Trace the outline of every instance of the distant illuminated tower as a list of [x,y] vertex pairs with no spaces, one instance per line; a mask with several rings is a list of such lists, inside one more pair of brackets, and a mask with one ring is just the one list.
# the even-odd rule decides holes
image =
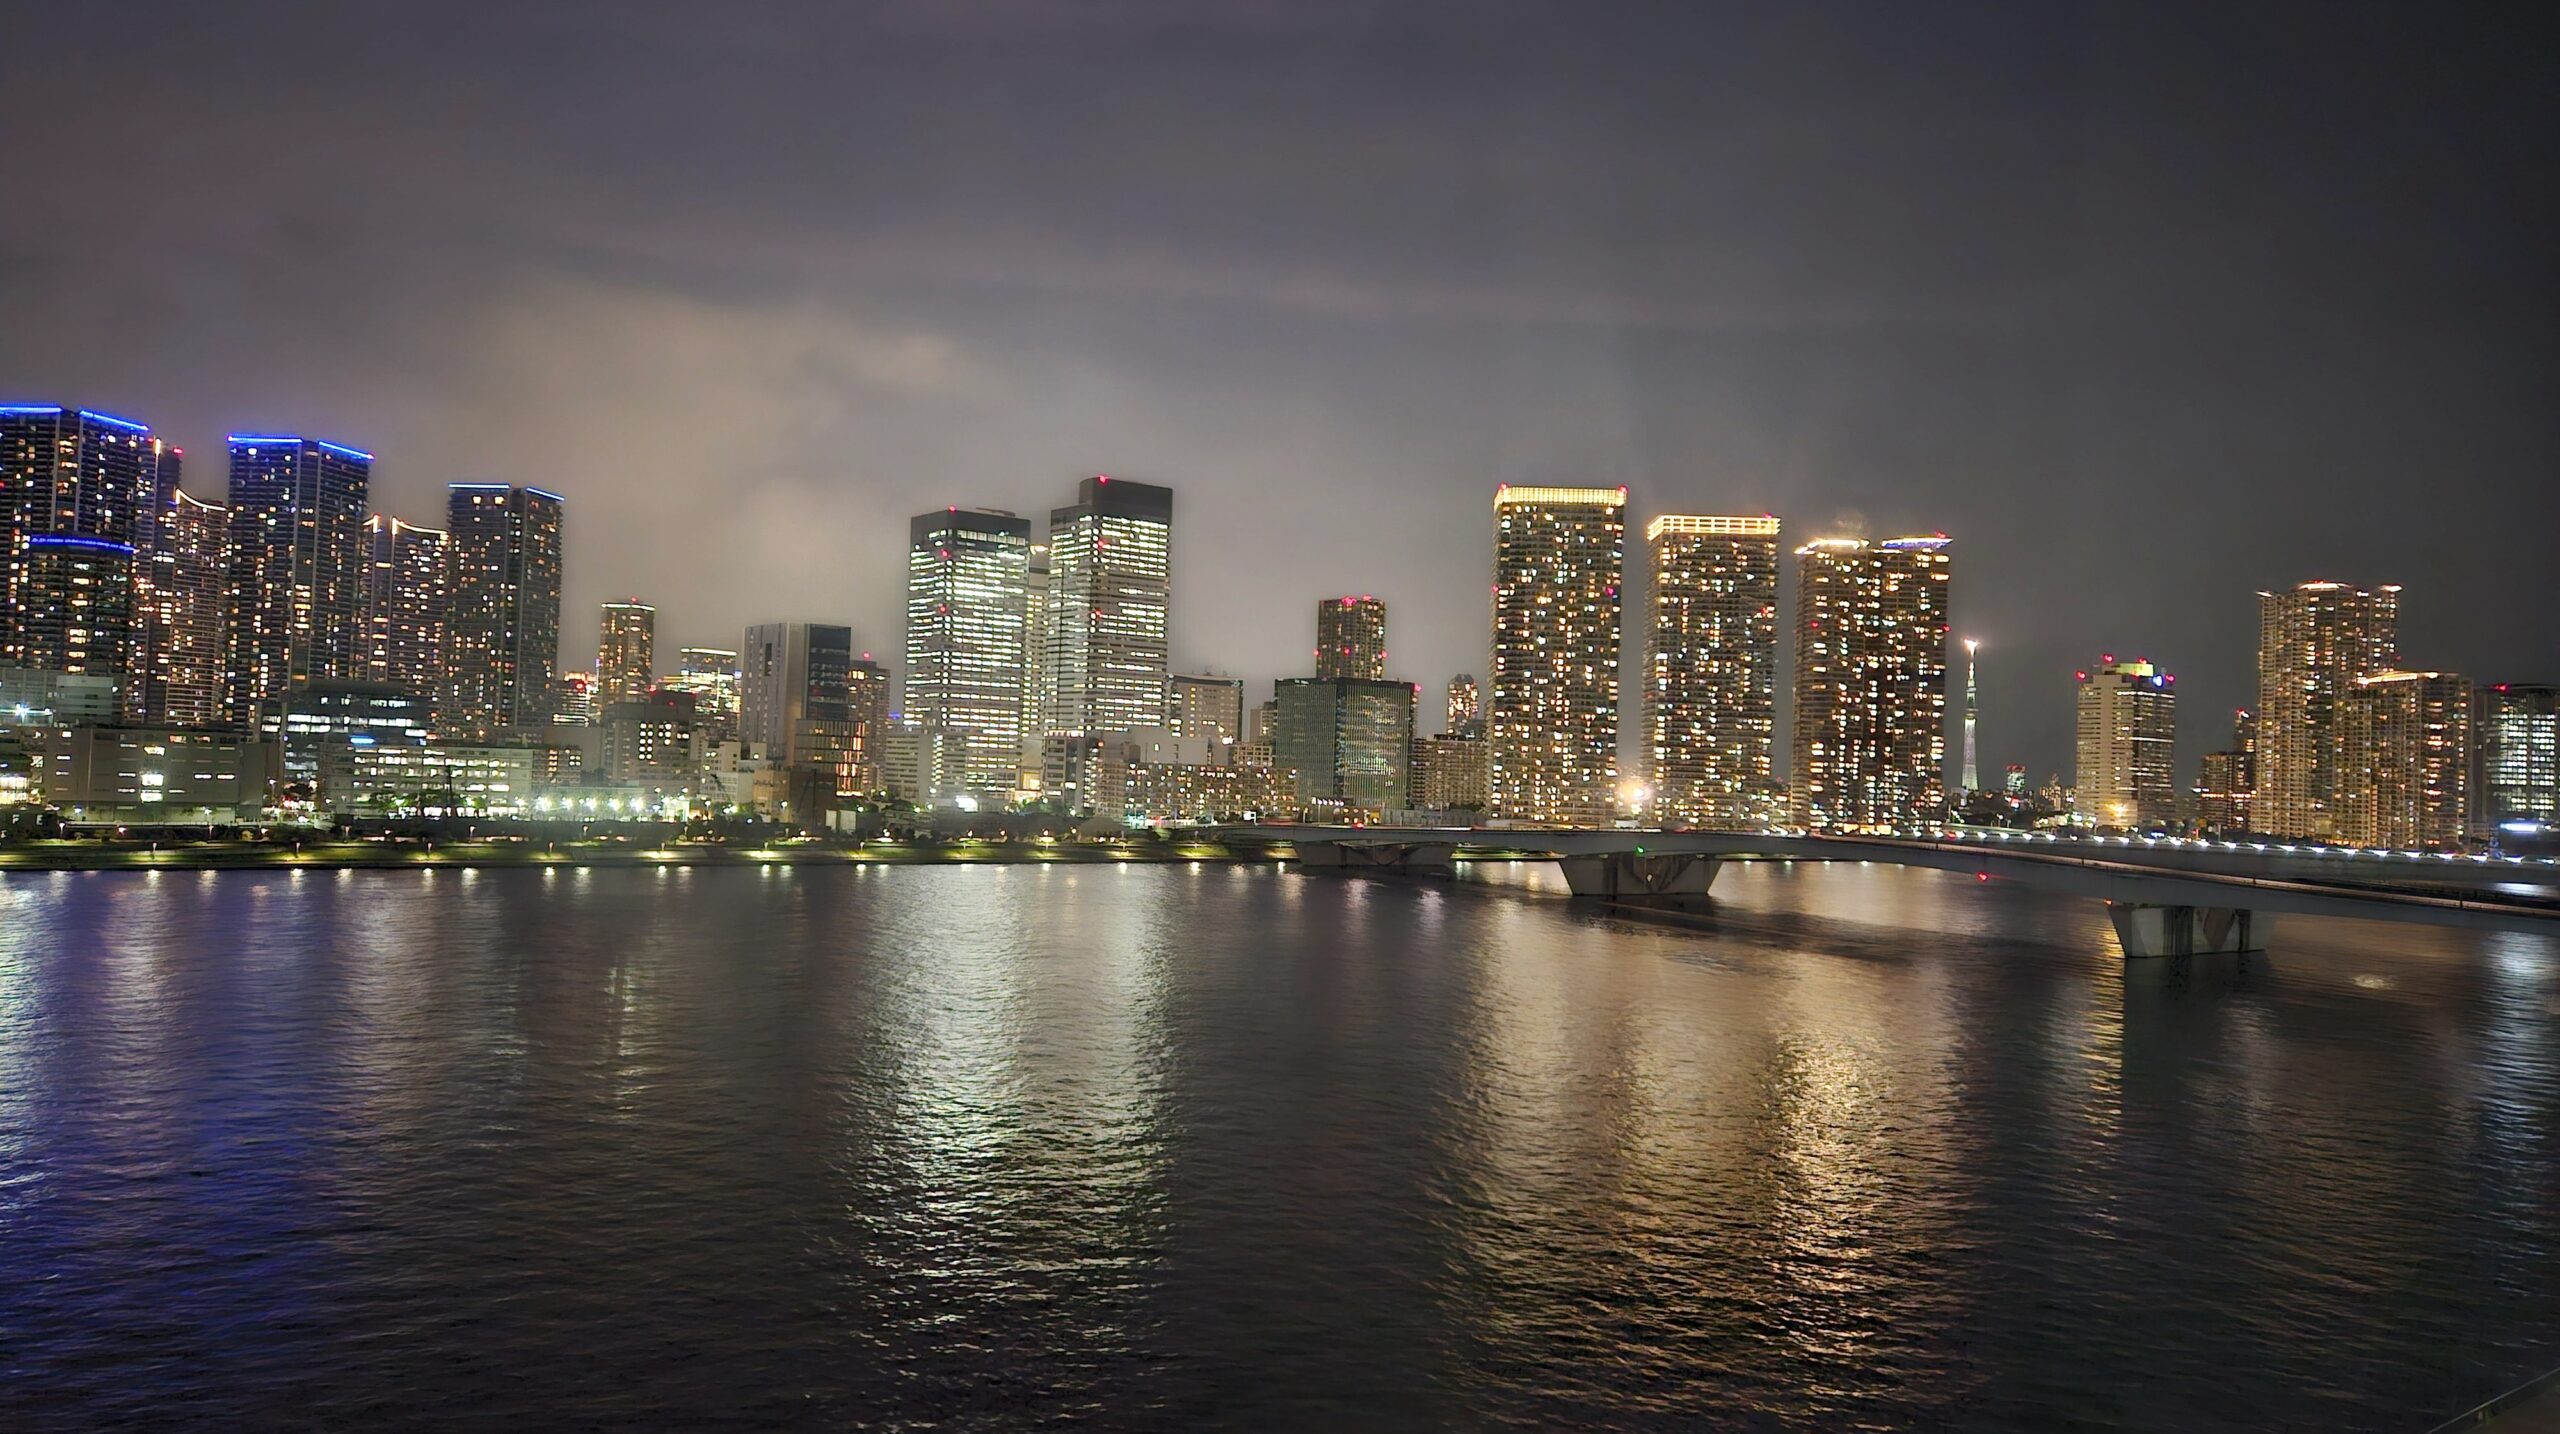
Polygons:
[[689,646],[678,651],[676,671],[661,682],[661,688],[693,695],[706,741],[716,743],[738,739],[741,674],[738,651]]
[[2355,845],[2434,850],[2460,850],[2469,830],[2472,686],[2462,675],[2437,672],[2388,671],[2355,678],[2339,710],[2341,796],[2339,837]]
[[225,505],[202,501],[172,486],[157,522],[140,591],[145,656],[140,677],[142,722],[186,728],[215,728],[223,723],[228,516]]
[[634,600],[608,602],[601,606],[599,651],[596,668],[595,706],[598,712],[614,704],[637,701],[645,697],[655,685],[654,606]]
[[1319,601],[1317,613],[1316,677],[1378,681],[1385,680],[1386,636],[1386,607],[1380,599],[1363,595]]
[[2109,653],[2096,669],[2076,672],[2077,696],[2075,801],[2084,817],[2103,830],[2163,829],[2175,819],[2175,679],[2146,660],[2120,661]]
[[1243,684],[1241,679],[1204,675],[1174,674],[1169,678],[1165,725],[1177,736],[1209,736],[1230,747],[1243,739]]
[[2339,804],[2354,774],[2341,767],[2340,709],[2357,678],[2397,667],[2397,613],[2400,588],[2394,584],[2368,590],[2324,581],[2305,583],[2283,593],[2261,592],[2258,726],[2251,821],[2258,831],[2281,838],[2321,840],[2341,835]]
[[144,634],[139,603],[159,508],[178,483],[180,453],[140,423],[84,408],[0,404],[0,660],[51,671],[116,677],[120,712],[129,719],[141,715]]
[[1617,813],[1619,686],[1626,489],[1502,486],[1497,489],[1489,725],[1492,810],[1498,816],[1541,822],[1607,827]]
[[2255,720],[2249,708],[2235,711],[2231,746],[2201,754],[2197,792],[2197,816],[2200,827],[2209,834],[2236,834],[2250,831],[2254,791]]
[[1161,722],[1168,663],[1171,489],[1097,475],[1080,481],[1078,503],[1052,511],[1049,527],[1050,587],[1048,649],[1052,688],[1043,729],[1050,734],[1083,736],[1155,726]]
[[2474,760],[2469,797],[2474,841],[2509,848],[2560,833],[2560,686],[2501,683],[2477,689],[2472,727]]
[[1961,790],[1968,795],[1980,789],[1977,744],[1978,706],[1978,640],[1969,638],[1963,641],[1967,662],[1963,716]]
[[1641,696],[1647,759],[1656,813],[1664,824],[1742,829],[1760,828],[1771,821],[1780,521],[1772,516],[1740,517],[1661,515],[1646,525],[1652,573],[1652,604]]
[[447,701],[438,707],[438,729],[484,736],[543,724],[553,712],[558,668],[563,562],[564,499],[544,489],[489,483],[449,484],[448,512],[453,578]]
[[227,711],[232,723],[280,733],[285,708],[297,691],[311,682],[361,680],[367,652],[362,620],[366,548],[364,528],[373,455],[347,446],[293,435],[234,434],[229,437]]
[[364,677],[369,681],[391,684],[417,697],[438,698],[445,683],[444,660],[450,616],[449,536],[442,530],[417,526],[377,512],[367,519],[362,619],[364,631]]
[[984,797],[1009,795],[1018,783],[1024,746],[1023,698],[1027,683],[1026,617],[1031,523],[1010,512],[947,507],[911,518],[907,573],[904,718],[909,725],[950,732],[959,744],[956,780],[961,790]]
[[1481,691],[1476,677],[1470,673],[1460,673],[1453,677],[1447,688],[1446,731],[1457,736],[1482,736],[1483,718]]
[[1944,757],[1950,540],[1941,535],[1872,541],[1858,538],[1819,539],[1800,547],[1790,802],[1792,823],[1807,830],[1888,833],[1933,830],[1944,822]]

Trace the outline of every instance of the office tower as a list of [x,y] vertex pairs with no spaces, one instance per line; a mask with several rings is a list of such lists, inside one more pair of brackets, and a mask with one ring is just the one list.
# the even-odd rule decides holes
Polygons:
[[600,711],[595,675],[590,671],[562,671],[555,676],[549,724],[560,726],[592,726]]
[[2205,753],[2200,760],[2197,819],[2200,827],[2208,834],[2236,834],[2250,831],[2255,783],[2254,769],[2255,719],[2249,708],[2235,711],[2231,744],[2226,748]]
[[110,675],[118,680],[120,712],[138,718],[145,698],[140,586],[163,495],[177,487],[181,455],[143,424],[93,410],[47,405],[0,405],[0,660],[67,673]]
[[2469,829],[2468,784],[2471,755],[2471,683],[2459,675],[2434,672],[2388,671],[2356,677],[2339,706],[2341,798],[2339,836],[2352,845],[2433,850],[2459,850]]
[[1819,539],[1800,547],[1790,802],[1792,823],[1807,830],[1888,833],[1934,830],[1943,820],[1950,539],[1937,535],[1870,542],[1859,538]]
[[1475,674],[1461,673],[1454,676],[1448,685],[1446,695],[1446,732],[1462,736],[1482,736],[1483,718],[1481,691]]
[[2097,668],[2075,672],[2077,686],[2076,801],[2083,817],[2104,830],[2141,830],[2165,828],[2176,819],[2174,678],[2146,660],[2119,661],[2109,653]]
[[634,599],[604,603],[601,608],[599,652],[595,674],[598,709],[616,703],[637,701],[647,695],[656,684],[654,634],[655,608]]
[[948,507],[911,518],[908,562],[904,717],[909,724],[954,734],[961,747],[956,778],[962,791],[984,797],[1009,795],[1020,779],[1025,735],[1023,696],[1029,679],[1026,634],[1031,522],[1009,512]]
[[141,722],[184,728],[211,728],[224,720],[226,646],[228,510],[224,505],[202,501],[173,486],[154,526],[154,536],[138,587],[143,654],[139,669]]
[[439,730],[481,736],[546,724],[555,709],[563,577],[564,499],[540,488],[494,483],[449,484],[448,517],[452,580],[446,701],[439,707]]
[[2560,686],[2494,683],[2476,691],[2472,724],[2473,767],[2469,790],[2473,839],[2478,845],[2504,848],[2545,843],[2560,832]]
[[1315,651],[1315,675],[1321,678],[1347,678],[1376,681],[1385,679],[1386,639],[1386,607],[1382,601],[1364,594],[1320,601],[1317,608],[1317,643]]
[[1776,518],[1662,515],[1646,525],[1652,575],[1652,600],[1642,698],[1646,751],[1657,817],[1661,824],[1755,830],[1775,820],[1773,754],[1780,523]]
[[811,753],[816,736],[807,724],[842,724],[848,722],[848,673],[855,659],[849,626],[789,622],[757,624],[746,629],[741,651],[740,736],[754,752],[789,766]]
[[1026,767],[1038,767],[1039,739],[1044,733],[1046,721],[1055,708],[1055,685],[1050,636],[1051,565],[1049,544],[1045,539],[1033,542],[1028,553],[1025,602],[1026,679],[1024,709]]
[[343,445],[293,435],[230,435],[226,708],[231,722],[268,732],[279,732],[286,703],[296,689],[312,681],[355,680],[362,674],[366,650],[362,622],[365,557],[365,521],[372,455]]
[[1494,815],[1537,822],[1608,826],[1617,812],[1619,668],[1626,489],[1500,486],[1494,498],[1496,525],[1489,739],[1491,746],[1491,807]]
[[1416,691],[1410,684],[1357,678],[1283,678],[1275,684],[1276,724],[1273,734],[1273,765],[1296,773],[1296,793],[1302,800],[1339,802],[1349,808],[1375,813],[1407,806]]
[[451,613],[450,541],[446,531],[411,524],[378,512],[365,521],[366,556],[362,609],[365,649],[363,673],[367,680],[388,684],[432,700],[441,696],[446,684],[445,657]]
[[1978,699],[1978,640],[1969,638],[1962,641],[1967,661],[1962,717],[1961,774],[1961,792],[1968,795],[1980,789],[1977,738],[1979,704]]
[[371,681],[315,680],[293,690],[281,718],[285,775],[289,780],[308,785],[326,802],[324,786],[330,773],[345,771],[351,749],[403,745],[421,748],[431,737],[430,697],[388,683]]
[[1174,495],[1165,487],[1097,476],[1081,480],[1078,503],[1052,511],[1048,536],[1051,561],[1048,646],[1052,688],[1043,720],[1044,734],[1080,736],[1150,727],[1160,723],[1168,668],[1170,522]]
[[2339,803],[2352,776],[2340,766],[2339,710],[2357,678],[2397,666],[2398,585],[2367,590],[2332,581],[2302,583],[2287,593],[2260,592],[2259,697],[2252,822],[2258,831],[2286,839],[2326,840],[2341,834]]
[[877,792],[883,788],[887,736],[890,730],[890,675],[866,652],[849,660],[846,670],[845,728],[835,765],[839,796]]
[[1224,749],[1243,740],[1243,684],[1241,679],[1198,675],[1176,674],[1169,678],[1165,726],[1177,736],[1208,737]]
[[660,684],[664,689],[692,694],[707,743],[714,745],[738,739],[740,691],[739,653],[732,650],[690,647],[678,650],[677,670]]

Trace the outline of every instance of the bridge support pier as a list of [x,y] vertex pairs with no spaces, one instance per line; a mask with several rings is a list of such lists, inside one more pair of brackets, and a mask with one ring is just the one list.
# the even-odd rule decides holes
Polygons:
[[2127,959],[2264,951],[2273,921],[2266,913],[2237,908],[2139,904],[2109,900],[2108,909],[2124,955]]
[[1375,841],[1307,842],[1295,844],[1299,860],[1306,868],[1337,871],[1375,871],[1414,874],[1453,874],[1455,842]]
[[1654,854],[1623,852],[1599,855],[1562,857],[1557,860],[1571,893],[1576,896],[1645,901],[1680,902],[1704,900],[1722,863],[1719,858],[1688,853]]

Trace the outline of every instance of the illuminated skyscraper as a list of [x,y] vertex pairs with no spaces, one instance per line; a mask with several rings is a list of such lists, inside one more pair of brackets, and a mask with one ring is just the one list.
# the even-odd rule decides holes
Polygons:
[[904,719],[911,725],[950,733],[959,745],[955,778],[963,792],[1002,799],[1019,783],[1024,745],[1023,696],[1029,680],[1026,629],[1031,541],[1029,520],[1008,512],[947,507],[911,518],[908,563]]
[[181,454],[140,423],[92,410],[49,405],[0,405],[0,660],[51,671],[114,677],[119,685],[119,711],[130,720],[142,714],[144,650],[139,588],[162,497],[177,488]]
[[692,647],[679,649],[677,670],[659,684],[665,689],[692,694],[707,742],[714,744],[736,740],[739,734],[741,690],[740,654],[733,650]]
[[1626,489],[1503,486],[1497,489],[1489,718],[1491,809],[1498,817],[1606,827],[1617,814],[1619,676]]
[[2475,694],[2472,728],[2474,763],[2469,792],[2474,843],[2509,848],[2544,845],[2560,835],[2560,686],[2497,684],[2480,687]]
[[611,704],[640,701],[656,684],[654,635],[655,607],[633,600],[603,603],[600,616],[600,639],[596,675],[598,711]]
[[809,724],[841,724],[849,722],[848,673],[854,662],[851,628],[843,625],[791,622],[757,624],[746,629],[741,651],[740,736],[756,755],[791,764],[810,758],[823,743]]
[[434,701],[442,696],[446,683],[445,661],[451,614],[450,540],[446,531],[414,525],[378,512],[367,519],[362,617],[365,645],[364,678]]
[[228,516],[225,505],[205,502],[172,485],[157,521],[139,589],[144,656],[140,666],[141,722],[184,728],[215,728],[224,721],[224,684]]
[[439,730],[484,735],[545,724],[556,706],[563,564],[564,499],[540,488],[492,483],[450,484],[448,510],[453,575],[447,699],[438,709]]
[[1646,751],[1655,809],[1663,824],[1738,829],[1762,828],[1774,819],[1773,746],[1780,524],[1777,518],[1662,515],[1646,525],[1652,576],[1652,601],[1642,698]]
[[2257,831],[2287,839],[2326,840],[2342,835],[2339,806],[2352,774],[2341,768],[2340,708],[2357,678],[2397,667],[2398,585],[2367,589],[2324,581],[2304,583],[2284,593],[2261,592],[2258,725],[2252,822]]
[[1461,673],[1454,676],[1448,685],[1446,693],[1446,731],[1452,735],[1482,737],[1484,724],[1481,690],[1475,676],[1470,673]]
[[1939,535],[1872,541],[1855,538],[1819,539],[1800,548],[1790,805],[1793,824],[1813,831],[1916,832],[1941,826],[1945,810],[1945,737],[1950,539]]
[[2339,705],[2341,799],[2338,837],[2353,845],[2452,851],[2463,846],[2469,826],[2468,785],[2470,762],[2471,683],[2459,675],[2434,672],[2389,671],[2357,677]]
[[1979,790],[1978,739],[1979,692],[1978,687],[1978,640],[1967,638],[1963,643],[1967,661],[1962,719],[1961,772],[1961,791],[1967,795]]
[[2201,758],[2197,793],[2199,826],[2209,834],[2237,834],[2253,830],[2255,721],[2253,713],[2245,708],[2235,711],[2232,744],[2226,749],[2207,752]]
[[230,435],[226,708],[230,722],[268,732],[281,732],[284,712],[296,690],[312,681],[349,681],[361,678],[368,656],[362,621],[366,547],[364,531],[372,455],[350,447],[294,435]]
[[1081,736],[1149,727],[1161,723],[1168,664],[1171,489],[1096,475],[1081,481],[1077,504],[1052,510],[1049,529],[1050,562],[1049,655],[1053,687],[1042,725],[1047,734]]
[[1165,726],[1177,736],[1208,737],[1229,748],[1243,739],[1243,684],[1241,679],[1201,675],[1175,674],[1169,678]]
[[2176,819],[2174,678],[2146,660],[2120,661],[2109,653],[2097,669],[2077,671],[2077,763],[2075,790],[2079,813],[2093,825],[2110,830],[2164,829]]
[[1386,638],[1386,609],[1382,600],[1366,595],[1323,600],[1317,607],[1316,677],[1325,678],[1348,678],[1373,681],[1385,680]]
[[1408,805],[1415,691],[1411,684],[1354,678],[1282,678],[1275,684],[1276,726],[1272,737],[1274,766],[1296,772],[1296,794],[1303,799],[1342,802],[1346,807],[1373,814]]

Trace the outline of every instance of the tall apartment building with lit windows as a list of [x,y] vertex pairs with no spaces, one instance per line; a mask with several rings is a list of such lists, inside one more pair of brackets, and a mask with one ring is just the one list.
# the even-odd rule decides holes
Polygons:
[[1169,667],[1170,531],[1174,496],[1169,488],[1097,475],[1080,481],[1077,504],[1052,510],[1048,536],[1050,553],[1048,657],[1051,687],[1042,721],[1044,734],[1080,737],[1159,725]]
[[373,455],[351,447],[295,435],[232,434],[229,443],[226,711],[232,724],[272,733],[281,732],[284,713],[295,693],[312,681],[355,681],[363,675],[367,650],[362,619],[365,570],[365,522]]
[[556,706],[563,569],[564,499],[544,489],[496,483],[449,484],[447,526],[451,541],[452,609],[448,646],[447,699],[437,707],[441,732],[482,736],[547,724]]
[[1371,681],[1385,681],[1387,610],[1382,600],[1364,595],[1322,600],[1317,604],[1315,663],[1315,675],[1320,678],[1344,678]]
[[2329,581],[2314,581],[2283,592],[2260,592],[2258,735],[2251,820],[2257,831],[2285,839],[2328,840],[2344,836],[2340,805],[2353,780],[2353,771],[2341,764],[2341,708],[2358,678],[2397,667],[2398,585],[2366,589]]
[[963,791],[985,798],[1009,795],[1019,782],[1024,742],[1023,696],[1028,682],[1027,613],[1031,536],[1031,521],[1010,512],[946,507],[910,519],[903,716],[910,725],[952,733],[959,746],[955,778]]
[[1641,699],[1646,757],[1656,819],[1666,825],[1758,830],[1776,819],[1773,761],[1780,520],[1774,517],[1660,515],[1646,525],[1652,589]]
[[1445,731],[1453,735],[1482,737],[1484,722],[1482,692],[1477,679],[1473,673],[1459,673],[1452,678],[1446,689]]
[[654,643],[655,607],[633,599],[604,603],[600,610],[599,648],[596,672],[596,703],[598,710],[615,703],[634,702],[644,699],[656,684],[655,647]]
[[1500,486],[1495,494],[1495,539],[1488,738],[1491,745],[1489,802],[1494,815],[1521,820],[1588,826],[1610,826],[1618,812],[1618,756],[1625,488]]
[[2175,819],[2175,679],[2147,660],[2120,661],[2108,653],[2097,668],[2076,672],[2077,698],[2075,801],[2082,818],[2102,830],[2131,831],[2167,828]]
[[2481,686],[2475,692],[2472,725],[2473,768],[2469,794],[2474,844],[2504,849],[2547,844],[2560,836],[2560,686],[2501,683]]
[[1209,737],[1218,745],[1217,750],[1230,750],[1243,739],[1243,684],[1241,679],[1206,675],[1174,674],[1168,680],[1165,726],[1177,736]]
[[2471,759],[2471,683],[2457,674],[2390,670],[2356,678],[2339,705],[2341,799],[2338,838],[2357,846],[2452,851],[2463,847],[2469,828],[2468,784]]
[[1795,652],[1790,821],[1807,830],[1884,833],[1934,830],[1944,822],[1950,542],[1943,534],[1872,541],[1859,538],[1818,539],[1798,548],[1799,590]]
[[171,484],[157,520],[138,588],[143,655],[136,678],[140,685],[140,721],[183,728],[217,728],[224,720],[226,644],[228,511],[226,505],[200,500]]
[[129,720],[141,717],[145,698],[141,586],[162,500],[177,487],[182,454],[141,423],[94,410],[56,405],[0,404],[0,660],[51,671],[113,677],[119,686],[118,711]]
[[446,680],[444,659],[451,617],[450,536],[443,530],[411,524],[378,512],[367,519],[362,617],[365,647],[364,678],[434,701],[441,696]]

